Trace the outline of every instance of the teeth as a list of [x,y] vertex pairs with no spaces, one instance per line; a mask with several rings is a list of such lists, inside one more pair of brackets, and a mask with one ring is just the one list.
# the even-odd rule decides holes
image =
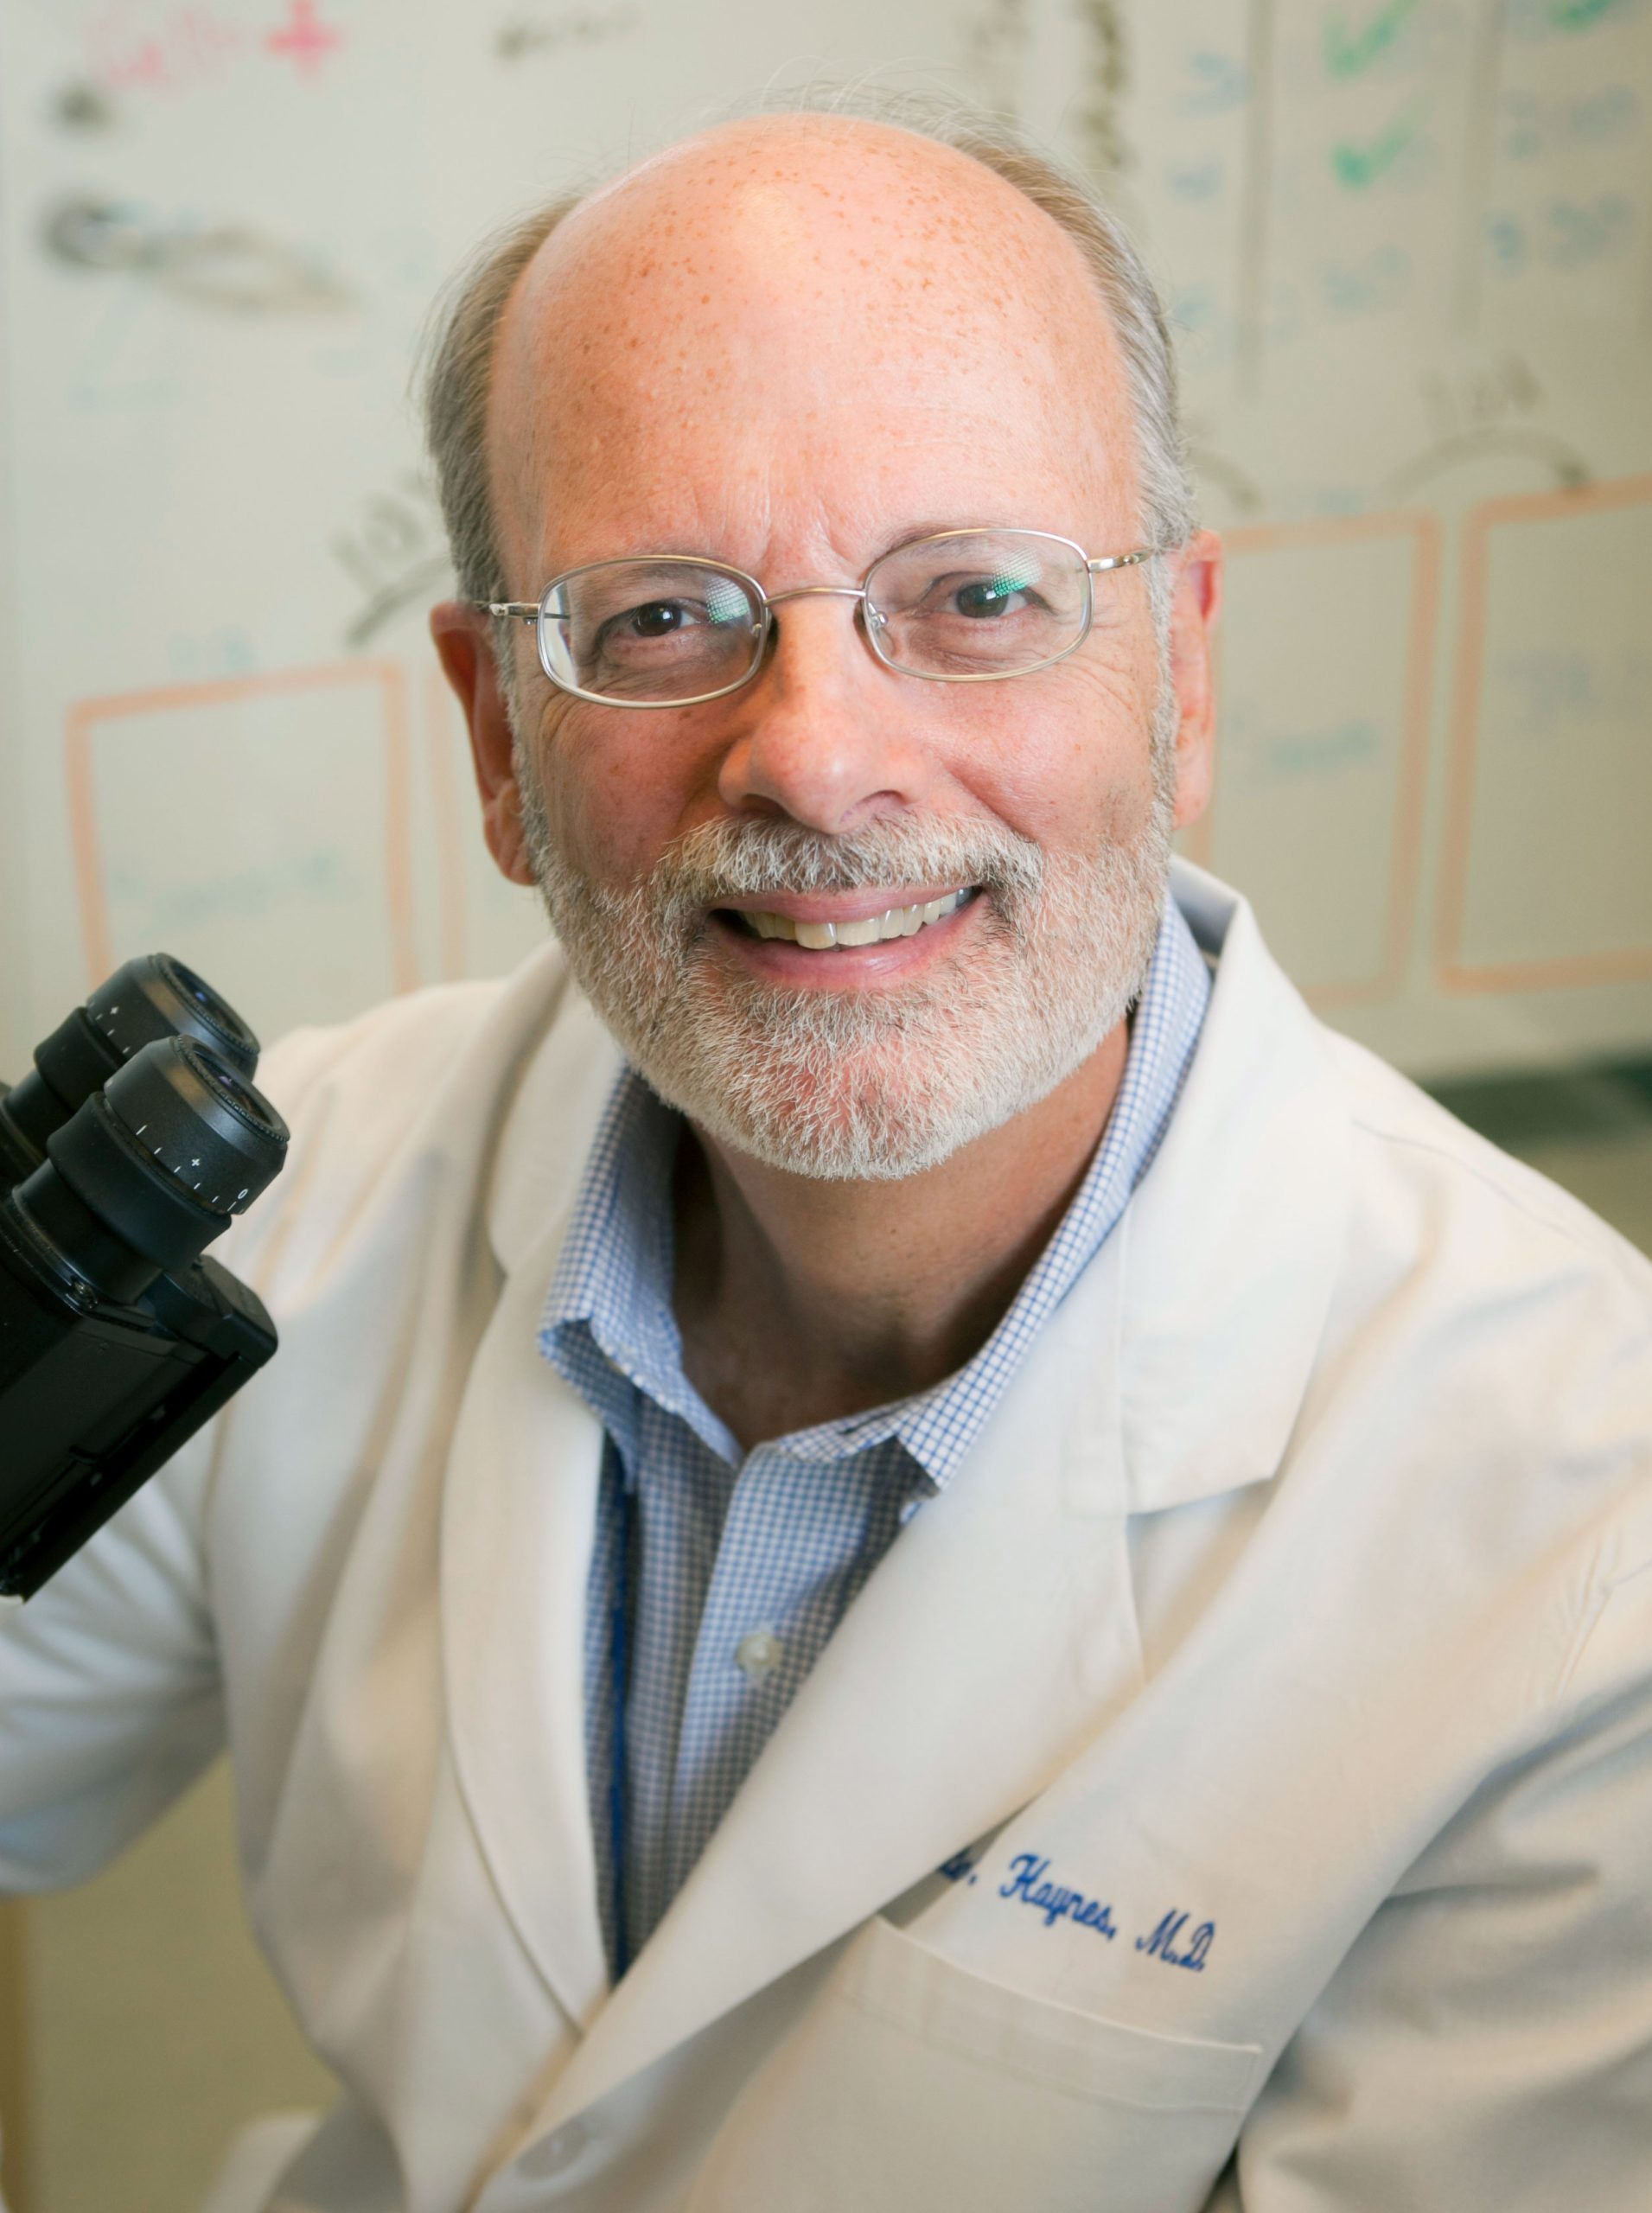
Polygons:
[[743,918],[758,937],[767,940],[779,939],[794,941],[808,950],[825,950],[838,947],[860,947],[915,934],[922,928],[953,914],[967,895],[966,887],[932,901],[892,909],[881,915],[845,922],[794,922],[788,917],[771,912],[747,912]]
[[835,926],[837,943],[845,946],[860,946],[879,942],[883,936],[885,917],[873,915],[857,921],[841,922]]

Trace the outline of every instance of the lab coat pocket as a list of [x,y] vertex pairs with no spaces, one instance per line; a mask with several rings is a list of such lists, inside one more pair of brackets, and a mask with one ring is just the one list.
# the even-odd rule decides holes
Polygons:
[[1167,2036],[1076,2010],[989,1981],[948,1961],[880,1917],[856,1937],[816,2001],[749,2082],[729,2114],[688,2201],[689,2213],[1197,2213],[1229,2153],[1256,2082],[1260,2048]]

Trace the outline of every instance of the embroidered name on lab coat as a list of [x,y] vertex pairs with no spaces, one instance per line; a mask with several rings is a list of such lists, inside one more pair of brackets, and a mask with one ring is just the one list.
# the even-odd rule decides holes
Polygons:
[[1191,1916],[1173,1909],[1164,1915],[1150,1936],[1138,1936],[1135,1949],[1163,1961],[1165,1965],[1202,1973],[1215,1933],[1215,1924],[1209,1920],[1198,1924],[1188,1937],[1185,1947],[1182,1949],[1183,1934]]
[[1041,1914],[1047,1928],[1064,1918],[1111,1942],[1119,1935],[1109,1904],[1046,1878],[1050,1860],[1030,1853],[1022,1853],[1011,1860],[1011,1879],[998,1888],[998,1897],[1027,1905]]
[[[998,1887],[997,1898],[1030,1907],[1040,1916],[1047,1929],[1065,1920],[1112,1942],[1119,1935],[1111,1904],[1051,1878],[1049,1857],[1025,1851],[1009,1862],[1009,1879]],[[1135,1937],[1134,1950],[1168,1967],[1200,1974],[1204,1971],[1217,1929],[1213,1919],[1190,1925],[1190,1913],[1173,1907],[1162,1915],[1154,1928]],[[943,1863],[937,1872],[951,1882],[976,1883],[978,1863],[966,1849]]]

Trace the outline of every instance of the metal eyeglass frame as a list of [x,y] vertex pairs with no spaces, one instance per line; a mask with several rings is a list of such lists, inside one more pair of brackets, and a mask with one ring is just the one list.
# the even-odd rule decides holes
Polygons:
[[[859,601],[866,617],[862,628],[877,659],[893,672],[922,680],[954,683],[996,682],[1026,675],[1064,660],[1084,642],[1093,625],[1094,598],[1092,580],[1095,575],[1132,567],[1177,549],[1166,546],[1139,547],[1120,554],[1092,558],[1076,542],[1055,533],[1016,529],[1013,534],[1063,546],[1077,556],[1085,571],[1085,605],[1078,635],[1057,653],[1021,667],[996,671],[948,673],[909,668],[893,659],[880,641],[884,618],[866,603],[871,580],[885,562],[920,546],[1004,533],[1006,526],[983,526],[927,534],[891,548],[871,564],[859,585],[804,584],[769,596],[756,578],[731,565],[705,556],[671,554],[626,556],[582,564],[553,577],[537,603],[474,601],[471,607],[495,617],[534,622],[539,664],[548,680],[565,693],[601,705],[637,711],[683,708],[728,696],[752,681],[763,666],[773,627],[772,609],[786,601],[805,596],[838,596]],[[653,568],[681,566],[706,569],[735,580],[749,590],[761,613],[751,665],[736,681],[706,692],[669,700],[629,700],[585,690],[570,683],[552,667],[543,638],[550,596],[572,578],[632,560]]]

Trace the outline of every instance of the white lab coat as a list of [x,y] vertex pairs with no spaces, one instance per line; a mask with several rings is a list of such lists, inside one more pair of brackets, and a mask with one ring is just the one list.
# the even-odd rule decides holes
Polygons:
[[106,1859],[228,1738],[252,1917],[305,2031],[343,2079],[344,2099],[260,2204],[293,2213],[1644,2213],[1652,2202],[1652,1270],[1602,1225],[1311,1017],[1269,959],[1242,901],[1183,867],[1177,894],[1220,968],[1202,1042],[1167,1140],[1114,1235],[1043,1335],[951,1488],[905,1529],[832,1641],[657,1935],[610,1995],[596,1911],[582,1723],[584,1589],[601,1444],[597,1424],[537,1351],[535,1323],[616,1056],[550,949],[507,982],[419,994],[271,1055],[266,1082],[297,1126],[290,1168],[226,1253],[276,1312],[283,1350],[221,1420],[0,1635],[0,1884],[70,1879]]

